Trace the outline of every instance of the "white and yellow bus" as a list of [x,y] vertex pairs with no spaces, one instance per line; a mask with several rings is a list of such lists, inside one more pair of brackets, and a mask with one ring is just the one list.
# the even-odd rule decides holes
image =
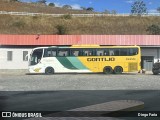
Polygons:
[[98,72],[102,72],[106,74],[110,74],[112,73],[119,74],[123,72],[126,72],[139,71],[141,68],[140,64],[141,60],[141,54],[140,47],[136,46],[109,46],[89,45],[75,45],[71,46],[66,46],[60,47],[61,46],[42,47],[34,48],[30,56],[29,63],[29,72],[32,73],[44,73],[48,74],[59,73],[67,73],[72,72],[81,73]]

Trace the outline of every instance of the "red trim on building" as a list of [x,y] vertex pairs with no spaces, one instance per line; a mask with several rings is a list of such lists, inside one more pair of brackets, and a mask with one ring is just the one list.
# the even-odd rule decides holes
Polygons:
[[156,46],[160,46],[160,35],[0,35],[0,45],[62,45],[85,44],[89,44],[108,45],[145,45],[149,46],[150,45]]

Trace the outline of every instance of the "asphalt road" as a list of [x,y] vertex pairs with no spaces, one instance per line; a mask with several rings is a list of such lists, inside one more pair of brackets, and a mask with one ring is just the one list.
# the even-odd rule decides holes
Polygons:
[[[134,100],[143,101],[144,103],[144,109],[141,109],[141,111],[148,111],[153,113],[156,111],[160,111],[160,91],[140,90],[113,90],[115,91],[109,90],[99,91],[95,90],[91,91],[79,91],[75,90],[77,91],[40,91],[34,92],[28,91],[8,92],[1,92],[1,103],[1,109],[4,111],[32,111],[51,111],[46,114],[51,113],[54,111],[63,111],[77,108],[92,105],[111,101],[120,100]],[[127,119],[132,120],[136,118],[130,118],[122,117],[123,119]],[[145,117],[139,117],[139,119],[143,118]]]
[[24,74],[17,75],[1,75],[0,80],[0,91],[29,91],[36,90],[34,91],[53,90],[160,90],[160,75],[155,75],[149,74],[143,75],[145,74],[131,73],[125,73],[127,74],[115,75],[95,74],[64,74],[44,75],[22,75]]
[[[66,74],[44,75],[1,75],[0,80],[0,109],[7,111],[61,111],[68,110],[80,107],[116,100],[136,100],[143,101],[145,105],[144,109],[141,111],[160,111],[160,75],[154,75],[150,74],[142,75],[144,74],[127,73],[129,74],[115,75],[93,74]],[[121,117],[124,119],[129,119],[131,120],[136,118],[129,118]]]

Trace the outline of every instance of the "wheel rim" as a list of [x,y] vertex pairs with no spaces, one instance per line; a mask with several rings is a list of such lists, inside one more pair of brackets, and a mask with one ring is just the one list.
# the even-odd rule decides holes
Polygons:
[[116,73],[122,73],[122,68],[120,67],[116,67],[115,72]]
[[52,69],[50,68],[49,67],[48,73],[52,73]]
[[104,69],[104,73],[107,74],[111,74],[112,73],[112,69],[109,67],[107,67]]
[[53,72],[53,68],[47,68],[46,71],[47,74],[53,74],[54,70]]
[[106,73],[110,73],[112,71],[108,68],[106,68]]

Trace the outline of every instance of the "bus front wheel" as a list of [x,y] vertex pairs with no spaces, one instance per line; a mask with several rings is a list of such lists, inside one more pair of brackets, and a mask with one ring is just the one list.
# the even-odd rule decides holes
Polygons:
[[113,71],[111,67],[110,66],[106,66],[105,68],[104,66],[103,73],[108,74],[114,73],[113,72]]
[[45,74],[54,74],[54,69],[51,67],[47,67],[45,70]]
[[123,72],[123,68],[120,66],[116,66],[114,69],[114,73],[117,74],[121,74]]

